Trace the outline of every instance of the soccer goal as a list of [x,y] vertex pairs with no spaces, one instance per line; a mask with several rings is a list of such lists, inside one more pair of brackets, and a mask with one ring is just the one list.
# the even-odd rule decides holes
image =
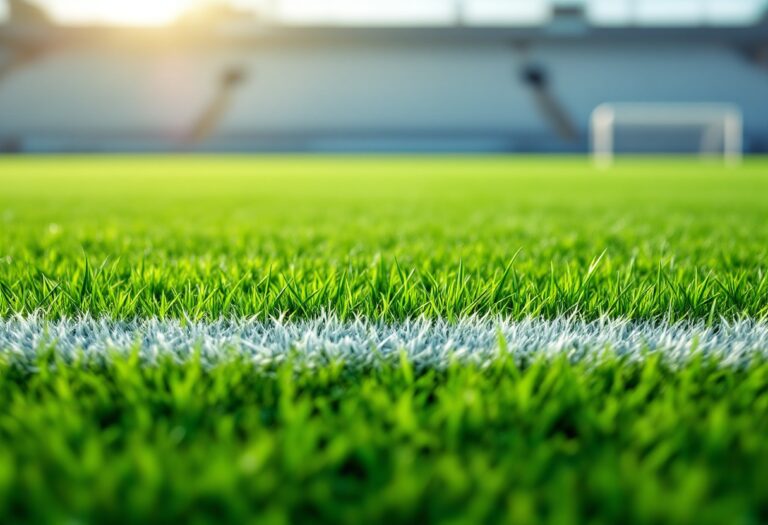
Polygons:
[[694,154],[702,157],[721,158],[727,165],[737,165],[742,161],[743,137],[743,120],[741,112],[737,107],[725,104],[663,104],[640,103],[636,104],[604,104],[597,107],[591,116],[591,145],[594,160],[598,166],[611,166],[617,154]]

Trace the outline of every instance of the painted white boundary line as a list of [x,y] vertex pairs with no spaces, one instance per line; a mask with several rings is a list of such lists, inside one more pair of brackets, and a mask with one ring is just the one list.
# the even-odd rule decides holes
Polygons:
[[280,321],[232,320],[202,322],[150,319],[126,322],[87,318],[49,321],[39,317],[0,319],[0,354],[12,359],[32,360],[41,349],[52,348],[64,357],[71,357],[82,351],[91,355],[106,355],[114,351],[125,352],[138,348],[143,359],[151,361],[164,353],[182,361],[198,350],[206,362],[214,362],[234,350],[259,365],[278,363],[290,357],[315,364],[338,358],[357,364],[374,364],[378,359],[399,358],[403,351],[418,365],[442,367],[454,359],[482,364],[491,361],[500,351],[500,336],[515,358],[554,357],[564,354],[575,361],[595,359],[609,349],[617,355],[636,360],[645,358],[649,353],[660,352],[672,363],[683,363],[695,354],[715,355],[726,365],[739,365],[756,356],[768,356],[768,323],[751,321],[723,322],[713,327],[692,323],[635,322],[607,319],[589,322],[570,319],[509,321],[502,319],[468,318],[455,323],[425,320],[388,323],[363,320],[343,321],[328,316],[308,321],[284,322]]

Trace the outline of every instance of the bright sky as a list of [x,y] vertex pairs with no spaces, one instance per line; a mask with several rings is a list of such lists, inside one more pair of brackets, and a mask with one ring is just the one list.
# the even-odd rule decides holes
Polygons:
[[[123,25],[163,25],[174,21],[180,14],[196,5],[204,3],[204,0],[33,0],[34,2],[44,6],[51,15],[59,21],[72,23],[85,22],[99,22]],[[252,6],[260,4],[258,0],[245,0],[231,3],[248,5]]]
[[[465,0],[464,16],[467,21],[481,24],[502,23],[537,23],[545,18],[550,3],[571,4],[588,3],[593,18],[608,23],[620,23],[631,19],[654,23],[701,22],[737,23],[754,19],[765,7],[768,0]],[[455,19],[458,0],[228,0],[234,4],[246,8],[270,6],[283,20],[297,22],[377,23],[400,24],[432,24],[449,23]],[[195,5],[216,0],[32,0],[48,9],[55,19],[65,23],[96,22],[125,25],[162,25],[172,22],[184,11]],[[4,7],[5,0],[0,0],[0,18]]]

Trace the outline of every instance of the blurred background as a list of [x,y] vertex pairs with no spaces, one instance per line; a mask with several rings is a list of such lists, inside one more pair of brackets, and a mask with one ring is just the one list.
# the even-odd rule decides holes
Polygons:
[[0,152],[274,151],[279,152],[586,152],[590,150],[686,153],[768,152],[768,2],[762,0],[231,0],[0,0]]

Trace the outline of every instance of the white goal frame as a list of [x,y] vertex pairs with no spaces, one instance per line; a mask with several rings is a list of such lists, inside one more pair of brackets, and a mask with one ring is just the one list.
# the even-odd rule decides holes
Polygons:
[[736,106],[728,104],[627,103],[615,104],[607,103],[599,106],[593,111],[590,121],[591,147],[594,160],[597,166],[606,167],[612,165],[617,154],[615,150],[616,128],[620,126],[654,127],[663,128],[702,126],[699,156],[710,157],[722,155],[725,164],[733,166],[741,163],[743,156],[743,118],[741,110]]

